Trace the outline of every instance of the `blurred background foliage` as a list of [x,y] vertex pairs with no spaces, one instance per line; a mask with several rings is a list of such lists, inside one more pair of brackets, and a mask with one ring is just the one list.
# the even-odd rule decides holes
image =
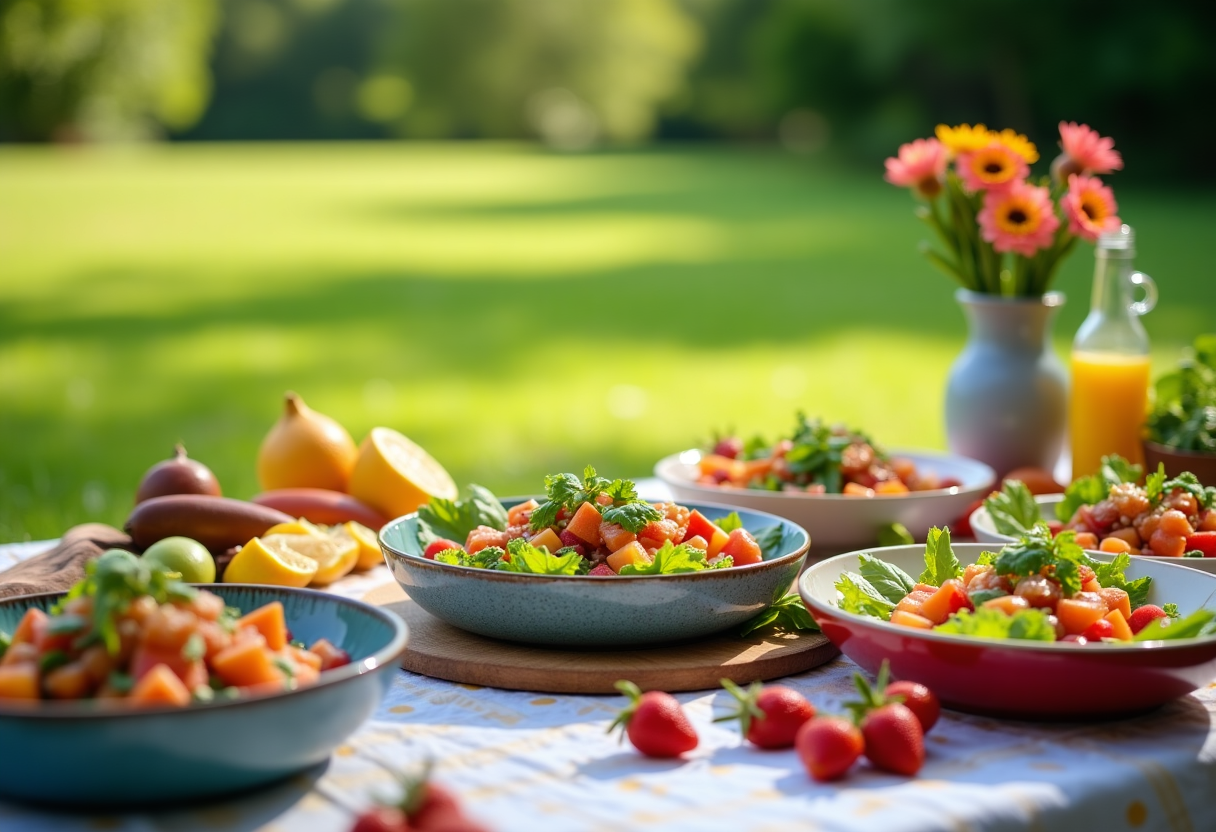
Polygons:
[[539,138],[558,148],[576,150],[657,138],[774,140],[803,153],[834,146],[870,163],[943,120],[1015,127],[1044,143],[1061,119],[1084,121],[1117,138],[1133,177],[1211,178],[1213,166],[1193,166],[1203,155],[1216,118],[1210,106],[1216,85],[1216,5],[1173,0],[1153,3],[1033,0],[675,0],[174,0],[0,0],[0,139],[28,141],[123,138],[160,135],[175,139]]

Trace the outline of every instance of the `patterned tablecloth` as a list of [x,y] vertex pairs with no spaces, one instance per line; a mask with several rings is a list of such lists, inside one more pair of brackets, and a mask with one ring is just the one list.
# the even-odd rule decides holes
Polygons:
[[[437,780],[457,790],[473,814],[492,829],[522,832],[580,832],[584,830],[683,830],[771,832],[778,830],[1065,830],[1167,830],[1177,832],[1216,830],[1216,683],[1145,717],[1095,725],[1018,723],[947,712],[927,739],[927,763],[915,779],[885,775],[862,763],[838,785],[819,785],[808,779],[793,751],[760,751],[741,744],[736,730],[710,723],[723,695],[710,692],[679,695],[701,737],[700,747],[681,761],[648,761],[604,732],[624,698],[517,692],[448,683],[401,671],[380,710],[323,765],[280,785],[238,799],[165,813],[114,816],[57,813],[0,802],[0,832],[131,830],[234,832],[253,829],[327,832],[349,829],[355,814],[394,787],[393,772],[433,758]],[[852,662],[844,658],[782,682],[804,693],[820,711],[838,711],[851,694]],[[390,579],[384,567],[337,584],[334,591],[357,598]],[[0,568],[45,546],[24,544],[0,547]]]

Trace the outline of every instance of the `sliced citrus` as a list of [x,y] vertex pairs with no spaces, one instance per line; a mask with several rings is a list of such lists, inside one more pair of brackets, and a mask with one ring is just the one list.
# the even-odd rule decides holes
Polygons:
[[342,528],[340,536],[333,533],[319,536],[310,534],[298,535],[293,534],[269,535],[264,539],[268,545],[287,547],[301,555],[314,561],[317,567],[311,581],[313,585],[323,586],[334,582],[352,571],[357,561],[359,552],[358,544]]
[[332,527],[336,528],[343,528],[359,544],[359,554],[356,566],[357,570],[367,570],[384,563],[384,557],[379,545],[376,532],[365,526],[354,521],[349,521],[342,527]]
[[305,587],[312,581],[318,570],[318,565],[316,561],[303,555],[282,543],[281,539],[269,541],[254,537],[235,555],[225,571],[223,578],[224,582],[263,584],[296,587]]
[[321,528],[314,524],[303,518],[299,518],[294,521],[277,524],[266,531],[263,537],[280,534],[320,536],[326,534]]
[[348,493],[391,518],[410,513],[429,501],[432,496],[455,500],[458,492],[455,484],[448,472],[424,450],[399,432],[386,427],[375,427],[360,446],[357,460],[350,479]]

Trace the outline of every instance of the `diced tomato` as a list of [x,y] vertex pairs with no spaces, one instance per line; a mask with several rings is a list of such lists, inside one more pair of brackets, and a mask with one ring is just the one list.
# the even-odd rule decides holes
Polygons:
[[1216,557],[1216,531],[1200,531],[1189,535],[1186,539],[1186,551],[1199,551],[1203,553],[1205,557]]
[[508,525],[522,525],[527,523],[532,511],[538,506],[538,502],[532,498],[527,501],[516,505],[508,510]]
[[1100,618],[1088,626],[1081,634],[1085,639],[1093,641],[1097,641],[1103,638],[1114,638],[1114,628],[1111,622],[1104,618]]
[[961,581],[957,579],[951,579],[944,582],[941,588],[928,598],[924,600],[921,606],[921,615],[936,624],[940,624],[944,622],[954,613],[961,609],[974,609]]
[[469,534],[466,541],[466,548],[469,554],[473,554],[487,547],[494,546],[506,548],[508,538],[505,531],[500,531],[491,527],[482,525],[475,528]]
[[732,557],[735,566],[739,566],[759,563],[763,560],[761,548],[755,539],[746,529],[738,528],[730,532],[727,542],[719,554]]
[[130,674],[137,682],[157,665],[166,665],[190,690],[208,683],[208,672],[202,660],[191,661],[183,657],[180,650],[164,650],[156,649],[142,643],[136,650],[132,658]]
[[463,550],[463,546],[456,542],[447,539],[437,538],[425,548],[423,556],[427,559],[434,559],[438,553],[452,549]]
[[605,547],[610,551],[615,552],[637,539],[635,534],[626,530],[618,524],[605,522],[600,524],[599,533]]
[[320,639],[311,646],[310,651],[322,657],[320,670],[324,671],[349,664],[351,659],[348,653],[324,639]]
[[709,520],[697,510],[693,510],[690,515],[686,533],[686,538],[695,536],[699,536],[708,541],[712,541],[716,533],[721,533],[722,530],[716,524]]

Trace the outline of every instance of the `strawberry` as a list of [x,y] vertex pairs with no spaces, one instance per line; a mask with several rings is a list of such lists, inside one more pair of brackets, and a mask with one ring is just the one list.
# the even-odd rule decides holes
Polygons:
[[713,449],[713,454],[733,459],[737,458],[743,449],[743,441],[738,437],[723,437],[718,440]]
[[410,828],[403,812],[398,807],[380,805],[375,806],[358,816],[351,832],[404,832]]
[[918,719],[912,711],[902,704],[892,703],[869,712],[862,721],[861,729],[865,744],[865,755],[876,767],[893,773],[911,776],[917,773],[923,765],[925,753],[922,728]]
[[865,750],[865,744],[861,731],[848,720],[837,717],[820,717],[806,721],[798,730],[795,740],[795,746],[800,759],[812,778],[821,782],[831,781],[844,775]]
[[397,805],[382,805],[374,807],[358,817],[351,832],[487,832],[485,827],[465,815],[458,799],[450,790],[429,780],[433,764],[429,759],[419,775],[401,777],[403,795]]
[[721,679],[722,686],[737,700],[738,707],[733,713],[717,718],[715,722],[739,720],[743,736],[754,745],[768,749],[789,748],[795,744],[795,736],[802,725],[816,715],[814,706],[795,690],[782,686],[763,687],[758,681],[745,691],[728,679]]
[[938,720],[940,713],[940,704],[936,696],[929,688],[922,684],[909,681],[898,681],[887,685],[885,693],[888,700],[899,701],[904,705],[915,714],[922,727],[923,732],[927,734]]
[[1128,620],[1128,624],[1133,634],[1139,633],[1142,629],[1154,620],[1168,617],[1168,614],[1160,607],[1156,605],[1147,604],[1141,606],[1134,610]]
[[424,558],[433,560],[438,553],[452,549],[463,550],[461,544],[447,539],[437,538],[426,547],[423,554]]
[[587,574],[590,576],[614,576],[617,574],[605,563],[600,563],[589,571]]
[[578,547],[582,556],[586,546],[586,542],[569,530],[564,530],[560,532],[559,537],[562,543],[563,547]]
[[642,692],[634,683],[622,680],[616,683],[616,687],[631,700],[609,727],[609,733],[622,724],[631,742],[638,751],[647,756],[661,758],[676,757],[695,748],[698,743],[697,734],[676,699],[669,694],[656,691]]
[[854,681],[862,701],[845,703],[862,733],[865,743],[865,756],[878,768],[898,774],[913,775],[919,771],[925,761],[924,732],[921,722],[913,711],[905,705],[888,698],[889,663],[884,660],[873,687],[858,673],[854,673]]

